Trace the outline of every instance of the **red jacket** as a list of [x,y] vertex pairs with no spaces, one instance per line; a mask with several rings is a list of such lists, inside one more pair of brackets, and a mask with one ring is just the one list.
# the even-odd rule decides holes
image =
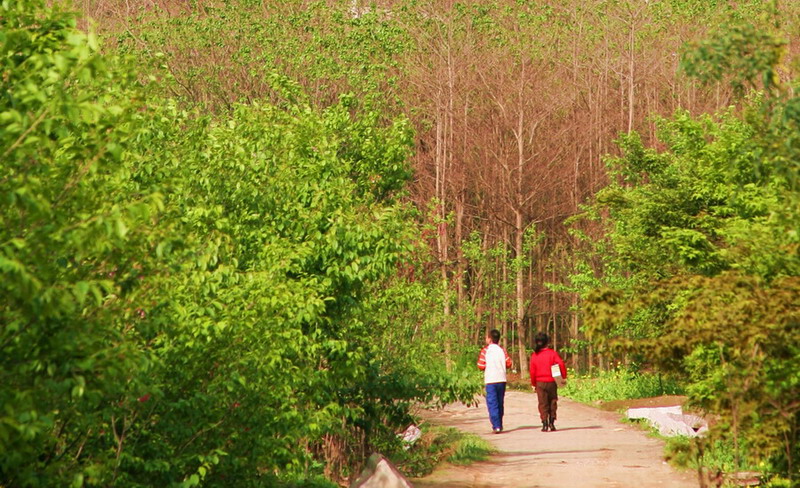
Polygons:
[[567,378],[566,368],[564,362],[557,352],[550,348],[546,347],[536,353],[532,353],[530,361],[530,371],[531,385],[535,386],[536,382],[556,382],[551,373],[551,365],[558,364],[563,379]]

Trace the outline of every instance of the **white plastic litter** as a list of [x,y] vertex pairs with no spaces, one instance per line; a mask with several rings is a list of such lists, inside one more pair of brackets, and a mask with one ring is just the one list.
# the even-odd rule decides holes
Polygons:
[[409,449],[422,435],[422,432],[416,425],[412,424],[401,434],[398,434],[402,439],[405,449]]

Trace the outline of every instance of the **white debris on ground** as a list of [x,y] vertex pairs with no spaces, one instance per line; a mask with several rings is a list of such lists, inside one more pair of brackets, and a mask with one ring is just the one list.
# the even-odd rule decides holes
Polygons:
[[708,423],[703,419],[695,415],[684,414],[680,406],[674,406],[670,407],[638,408],[629,408],[626,415],[630,419],[645,419],[664,436],[670,437],[682,435],[689,437],[695,437],[703,434],[708,431]]
[[404,448],[407,450],[421,437],[422,431],[415,425],[411,423],[404,432],[398,435],[402,440],[404,444]]

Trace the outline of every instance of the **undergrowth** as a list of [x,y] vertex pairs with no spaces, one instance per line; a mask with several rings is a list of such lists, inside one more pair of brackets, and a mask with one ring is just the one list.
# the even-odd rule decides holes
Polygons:
[[[740,470],[736,465],[734,454],[734,447],[731,442],[716,440],[709,442],[703,442],[702,446],[695,440],[682,436],[664,438],[666,444],[665,451],[667,460],[677,466],[697,470],[700,466],[714,471],[729,472]],[[748,468],[754,469],[755,465]]]
[[605,402],[619,400],[651,397],[665,395],[678,395],[683,394],[683,389],[673,380],[651,373],[637,371],[626,368],[618,368],[607,371],[603,371],[592,376],[586,375],[579,376],[569,375],[567,383],[564,387],[559,388],[559,394],[574,400],[584,403]]
[[[729,478],[731,473],[762,473],[760,486],[767,488],[789,488],[797,486],[796,481],[789,480],[780,476],[765,474],[771,470],[764,462],[756,463],[748,459],[745,454],[737,464],[734,442],[730,439],[688,438],[684,436],[662,437],[665,442],[665,456],[668,462],[674,466],[701,472],[706,480],[710,482],[715,480],[723,486],[742,486]],[[747,446],[742,446],[743,451],[747,451]]]
[[392,457],[392,461],[403,474],[408,477],[420,477],[428,474],[444,461],[459,465],[468,465],[475,462],[486,460],[496,450],[490,443],[475,435],[462,432],[454,428],[435,426],[422,426],[423,434],[411,448],[396,454]]

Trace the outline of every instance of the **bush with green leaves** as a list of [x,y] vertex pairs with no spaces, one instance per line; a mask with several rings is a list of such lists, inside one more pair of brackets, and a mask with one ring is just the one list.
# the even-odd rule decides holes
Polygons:
[[[231,106],[231,111],[212,115],[153,93],[128,60],[99,54],[96,38],[76,31],[74,17],[35,0],[2,4],[3,73],[7,94],[0,102],[2,160],[0,226],[0,321],[0,484],[11,486],[262,486],[349,475],[374,447],[399,448],[395,432],[409,422],[409,404],[418,401],[470,400],[479,387],[461,371],[445,372],[434,343],[415,340],[436,329],[425,301],[427,282],[398,272],[414,260],[418,238],[411,210],[398,199],[406,180],[411,131],[405,118],[387,121],[376,112],[358,110],[347,94],[325,109],[314,108],[294,83],[275,72],[268,79],[281,100]],[[385,347],[406,336],[405,347]]]
[[[589,294],[586,306],[588,328],[596,341],[607,347],[645,358],[662,369],[684,375],[690,402],[719,418],[713,433],[731,442],[736,467],[760,463],[767,476],[782,476],[796,480],[800,474],[797,462],[800,451],[800,388],[800,235],[800,200],[798,164],[800,160],[799,99],[777,80],[777,57],[771,54],[785,45],[780,36],[763,26],[726,30],[693,51],[688,64],[717,82],[722,72],[715,67],[723,55],[748,64],[749,69],[730,74],[738,87],[761,87],[762,92],[742,101],[741,108],[697,117],[679,111],[673,118],[659,121],[662,149],[647,148],[635,133],[621,137],[622,157],[609,161],[615,181],[598,194],[595,215],[607,225],[607,270],[618,270],[618,276]],[[748,51],[764,54],[747,57]]]
[[113,465],[117,454],[111,443],[87,456],[92,438],[114,436],[127,427],[119,423],[123,410],[135,412],[142,376],[152,366],[152,356],[131,337],[137,308],[129,292],[137,286],[132,264],[143,251],[152,220],[163,206],[161,195],[149,188],[137,193],[120,191],[131,176],[122,154],[135,143],[136,94],[131,71],[117,69],[117,60],[97,54],[97,38],[74,30],[75,17],[34,1],[6,1],[0,8],[0,33],[4,95],[0,101],[0,150],[2,154],[0,180],[0,401],[0,484],[11,486],[78,485]]

